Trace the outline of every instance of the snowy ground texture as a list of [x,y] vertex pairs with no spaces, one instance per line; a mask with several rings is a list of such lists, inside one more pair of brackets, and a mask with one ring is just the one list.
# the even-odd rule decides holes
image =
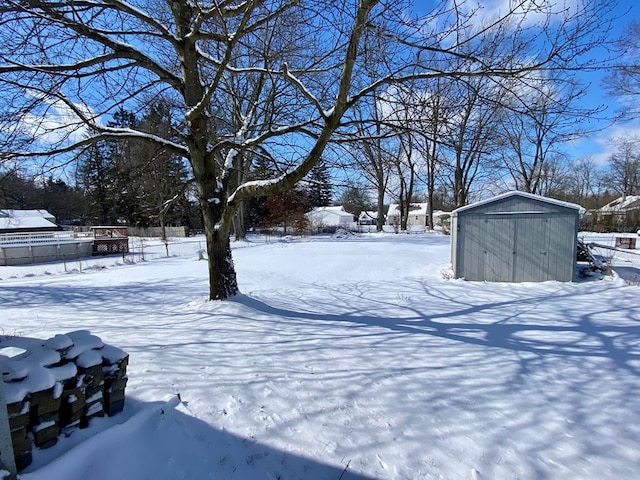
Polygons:
[[171,244],[168,258],[164,246],[147,243],[144,262],[140,251],[126,263],[114,258],[32,267],[0,267],[0,327],[5,334],[42,338],[83,328],[131,354],[125,412],[113,418],[95,420],[89,429],[76,431],[53,448],[34,452],[34,463],[20,477],[25,480],[255,479],[353,480],[392,479],[638,479],[640,455],[640,256],[628,255],[619,261],[623,275],[570,283],[512,284],[475,283],[449,279],[450,237],[433,234],[410,235],[372,234],[343,238],[313,238],[247,242],[236,245],[234,254],[242,295],[227,302],[207,302],[207,266],[196,253],[203,243]]

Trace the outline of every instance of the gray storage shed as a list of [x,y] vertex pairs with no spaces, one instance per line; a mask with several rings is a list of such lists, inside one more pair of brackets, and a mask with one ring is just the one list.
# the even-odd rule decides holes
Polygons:
[[573,281],[575,274],[578,225],[581,206],[522,192],[510,192],[490,199],[460,208],[452,212],[452,263],[455,277],[475,281],[512,282]]

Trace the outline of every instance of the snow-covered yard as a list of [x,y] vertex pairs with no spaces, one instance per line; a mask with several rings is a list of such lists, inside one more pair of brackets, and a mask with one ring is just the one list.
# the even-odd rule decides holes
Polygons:
[[[147,246],[146,260],[126,265],[116,258],[93,260],[74,266],[49,265],[33,267],[0,267],[0,326],[3,334],[43,338],[83,328],[130,353],[126,408],[122,415],[94,421],[88,430],[78,430],[50,449],[35,451],[34,462],[21,476],[24,480],[320,479],[626,479],[637,478],[640,460],[640,289],[615,276],[572,283],[512,284],[475,283],[448,279],[450,256],[448,236],[373,234],[358,237],[295,239],[237,244],[234,254],[242,295],[227,302],[207,302],[207,264],[197,259],[198,242],[170,246],[168,258],[163,246]],[[640,257],[631,255],[623,266],[639,272]]]

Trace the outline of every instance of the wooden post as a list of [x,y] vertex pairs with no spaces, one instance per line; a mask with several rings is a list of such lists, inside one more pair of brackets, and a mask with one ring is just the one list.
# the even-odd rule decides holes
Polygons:
[[0,367],[0,467],[8,470],[13,476],[17,473],[16,468],[11,433],[8,418],[7,406],[4,391],[4,382],[2,378],[4,373],[1,365]]

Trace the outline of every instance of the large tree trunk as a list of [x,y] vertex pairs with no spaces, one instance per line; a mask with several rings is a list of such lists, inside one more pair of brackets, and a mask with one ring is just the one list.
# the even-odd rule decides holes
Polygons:
[[[230,244],[230,233],[229,226],[221,222],[222,210],[219,203],[201,200],[207,247],[209,278],[209,300],[224,300],[239,293]],[[202,185],[203,189],[213,190],[210,185]],[[215,198],[204,195],[204,199]]]
[[458,166],[456,166],[454,177],[454,199],[456,208],[458,208],[466,205],[466,188],[464,182],[463,176],[464,174],[463,170],[459,165],[459,160],[458,162]]
[[378,186],[377,205],[377,211],[376,228],[377,232],[383,232],[383,227],[385,223],[384,210],[384,200],[385,188],[383,182],[379,182]]
[[227,299],[239,293],[236,274],[232,257],[229,234],[223,234],[219,229],[212,232],[207,232],[206,236],[207,240],[207,246],[209,274],[209,300],[215,300]]

